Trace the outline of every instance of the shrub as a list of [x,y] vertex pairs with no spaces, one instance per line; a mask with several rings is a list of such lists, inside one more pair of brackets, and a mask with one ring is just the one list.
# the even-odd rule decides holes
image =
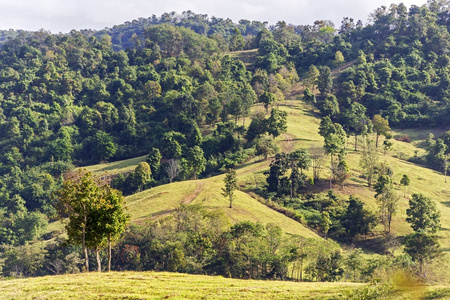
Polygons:
[[403,135],[395,137],[396,140],[399,141],[409,143],[411,143],[411,139],[410,139],[409,135],[405,134],[406,135]]

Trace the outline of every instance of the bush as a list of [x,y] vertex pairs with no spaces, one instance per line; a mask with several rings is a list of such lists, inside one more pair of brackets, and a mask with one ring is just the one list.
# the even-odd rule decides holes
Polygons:
[[411,139],[410,139],[409,135],[405,134],[405,135],[395,137],[396,140],[399,141],[409,143],[411,143]]

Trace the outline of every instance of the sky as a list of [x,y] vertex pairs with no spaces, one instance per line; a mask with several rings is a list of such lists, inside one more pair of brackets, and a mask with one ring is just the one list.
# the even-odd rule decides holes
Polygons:
[[[162,1],[150,0],[0,0],[0,29],[21,29],[34,31],[41,29],[49,30],[53,33],[68,32],[73,29],[103,29],[142,17],[146,18],[154,15],[159,16],[163,13],[174,11],[178,13],[189,10],[195,13],[224,18],[229,18],[236,22],[241,19],[266,21],[270,24],[274,24],[278,21],[283,20],[290,24],[303,25],[312,24],[316,20],[333,20],[337,29],[344,17],[350,17],[356,20],[361,20],[366,24],[369,14],[382,5],[388,6],[392,3],[401,3],[396,1],[376,0],[271,0],[166,0]],[[427,0],[404,0],[403,2],[408,8],[412,5],[422,6]]]

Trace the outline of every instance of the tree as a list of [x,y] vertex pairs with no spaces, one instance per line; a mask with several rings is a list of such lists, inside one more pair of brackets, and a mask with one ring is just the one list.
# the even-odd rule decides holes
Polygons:
[[147,156],[146,161],[149,165],[151,169],[152,174],[154,175],[158,174],[160,167],[162,156],[158,148],[152,148],[152,149]]
[[206,162],[203,151],[199,146],[194,146],[188,151],[187,160],[188,167],[193,170],[194,178],[194,180],[197,179],[197,175],[204,171],[205,170]]
[[100,209],[104,202],[99,184],[93,177],[91,173],[80,170],[77,173],[73,174],[65,180],[61,189],[57,191],[57,195],[59,202],[58,210],[60,218],[64,218],[68,217],[68,223],[65,225],[70,243],[77,244],[81,242],[85,260],[85,271],[89,271],[89,263],[87,247],[87,232],[90,231],[88,220],[92,213]]
[[125,230],[130,217],[125,212],[125,199],[120,191],[113,189],[108,186],[103,187],[105,203],[96,214],[94,231],[99,231],[101,234],[106,236],[108,245],[108,271],[111,271],[111,256],[112,242],[118,239]]
[[357,248],[350,252],[345,261],[346,265],[353,271],[353,281],[357,282],[356,281],[356,272],[363,267],[363,256],[362,258],[363,251],[359,248]]
[[316,83],[320,74],[319,70],[314,65],[310,65],[305,81],[306,81],[306,85],[314,89],[314,86]]
[[171,131],[166,133],[165,133],[161,142],[162,144],[160,149],[162,154],[164,158],[171,159],[175,159],[180,157],[182,153],[182,145],[185,141],[186,139],[184,135],[178,132]]
[[327,239],[327,234],[332,224],[329,213],[327,211],[323,211],[321,214],[321,225],[322,231],[324,234],[325,235],[325,239]]
[[317,83],[318,88],[322,95],[323,96],[327,95],[331,90],[333,85],[330,68],[327,66],[320,68],[320,74],[318,78]]
[[353,102],[350,107],[342,114],[343,124],[346,131],[354,134],[355,138],[355,151],[357,151],[357,147],[358,135],[363,134],[365,128],[370,121],[366,115],[366,109],[361,103]]
[[442,253],[437,237],[428,234],[422,231],[419,231],[414,233],[407,236],[405,242],[404,252],[410,255],[413,260],[419,262],[419,273],[422,277],[426,277],[427,265],[434,259],[440,256]]
[[91,137],[86,138],[83,144],[84,149],[86,157],[91,157],[92,160],[98,162],[109,159],[115,154],[117,149],[116,145],[113,140],[112,136],[105,132],[99,130]]
[[366,146],[363,151],[359,162],[360,166],[363,170],[364,175],[367,180],[369,189],[372,185],[372,182],[378,171],[379,162],[378,158],[378,154],[376,149],[373,145],[371,141],[367,141]]
[[404,197],[406,197],[406,187],[410,185],[410,178],[405,174],[401,177],[400,183],[404,188]]
[[381,220],[385,227],[385,231],[390,232],[392,219],[397,210],[399,198],[396,194],[393,187],[392,180],[388,175],[379,175],[377,182],[374,186],[376,193],[375,197],[379,202],[380,208]]
[[260,113],[255,114],[252,118],[251,122],[247,130],[246,136],[246,140],[250,142],[259,137],[267,131],[267,122],[265,118],[264,113],[260,112]]
[[139,192],[141,192],[146,184],[151,181],[152,177],[152,172],[150,167],[148,163],[146,162],[142,162],[138,164],[138,165],[135,169],[134,173],[133,174],[133,185],[137,188]]
[[326,155],[326,154],[323,147],[313,147],[315,148],[310,148],[309,151],[311,159],[311,163],[313,174],[313,178],[314,182],[318,182],[316,181],[320,179],[320,172],[322,168],[325,161]]
[[269,105],[272,105],[275,101],[275,96],[273,93],[266,91],[260,96],[260,102],[264,103],[264,106],[266,110],[266,114],[268,111]]
[[335,166],[333,166],[333,175],[335,183],[343,187],[344,182],[350,177],[350,170],[346,161],[342,159],[341,159],[337,165]]
[[422,231],[428,233],[433,233],[437,232],[440,228],[440,214],[438,210],[437,212],[436,206],[431,199],[421,194],[413,194],[411,199],[409,201],[409,207],[406,211],[407,216],[406,221],[411,224],[414,231]]
[[445,183],[447,183],[447,172],[450,166],[450,155],[448,154],[444,155],[443,155],[440,157],[442,166],[444,173]]
[[341,51],[336,51],[335,56],[334,63],[339,69],[340,71],[340,67],[344,64],[345,60],[343,55]]
[[364,208],[364,203],[357,198],[350,196],[347,208],[343,216],[341,221],[345,229],[348,236],[352,239],[358,234],[365,234],[365,230],[368,224],[369,218],[365,217],[368,213]]
[[393,145],[393,144],[390,140],[386,138],[383,143],[384,155],[386,155],[386,152],[391,150]]
[[282,183],[288,181],[284,176],[287,171],[289,167],[289,159],[287,153],[279,153],[275,155],[275,158],[270,165],[270,170],[264,174],[268,174],[266,181],[268,184],[267,190],[270,192],[277,192],[279,195],[283,193],[283,185]]
[[286,132],[287,128],[287,112],[276,109],[272,109],[270,117],[267,120],[266,127],[269,134],[273,135],[274,138],[280,135],[281,133]]
[[165,166],[165,170],[168,176],[170,184],[172,181],[175,177],[179,175],[182,170],[182,169],[178,160],[172,158],[168,160]]
[[245,43],[244,39],[241,34],[240,30],[238,28],[234,28],[230,39],[229,47],[230,51],[234,51],[243,50]]
[[306,103],[314,104],[316,103],[316,99],[315,94],[312,93],[308,87],[306,87],[303,93],[304,96],[303,99]]
[[322,113],[327,116],[333,117],[337,116],[340,112],[339,108],[339,104],[336,97],[333,95],[329,95],[323,102],[323,104],[321,110]]
[[263,138],[257,141],[257,143],[255,147],[256,149],[256,155],[261,156],[266,160],[270,154],[271,156],[279,151],[278,147],[272,138],[268,137],[267,138]]
[[236,175],[236,171],[233,169],[229,169],[225,175],[224,181],[225,187],[221,189],[223,190],[222,195],[227,198],[229,199],[229,208],[232,208],[232,203],[234,199],[234,193],[237,188],[238,188]]
[[382,135],[386,136],[391,129],[390,129],[388,120],[384,119],[382,116],[378,115],[374,115],[373,119],[372,120],[373,128],[376,132],[376,148],[378,148],[378,139],[380,135]]

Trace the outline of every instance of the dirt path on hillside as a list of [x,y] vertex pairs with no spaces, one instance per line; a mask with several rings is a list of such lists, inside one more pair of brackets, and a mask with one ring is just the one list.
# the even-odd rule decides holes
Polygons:
[[293,137],[286,133],[284,133],[284,135],[286,139],[282,141],[285,143],[283,144],[282,148],[285,153],[291,153],[294,148],[294,142]]
[[182,204],[189,204],[194,200],[196,199],[199,194],[203,191],[204,185],[204,181],[199,181],[201,182],[197,182],[197,186],[195,190],[189,195],[183,199]]
[[331,69],[331,75],[335,75],[341,72],[350,67],[358,61],[358,59],[354,59],[354,60],[348,62],[342,65],[341,67],[333,69],[332,71]]
[[[204,187],[204,182],[202,181],[198,181],[200,182],[196,182],[197,185],[195,190],[181,201],[181,204],[189,204],[194,200],[196,199],[198,195],[202,192]],[[151,219],[153,220],[160,217],[166,216],[174,212],[177,209],[171,209],[167,210],[163,210],[159,212],[152,214]]]

